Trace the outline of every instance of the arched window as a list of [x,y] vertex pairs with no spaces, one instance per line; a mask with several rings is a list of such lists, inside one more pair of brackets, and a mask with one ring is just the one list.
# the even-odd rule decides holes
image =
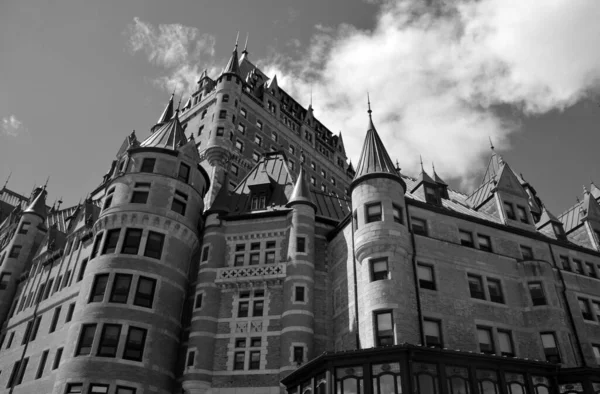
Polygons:
[[438,372],[436,364],[416,363],[413,364],[415,393],[422,394],[438,394],[439,392]]
[[451,394],[470,394],[469,377],[468,368],[464,367],[452,366],[446,366],[446,376],[448,387],[448,392]]
[[385,364],[376,364],[372,365],[373,387],[372,394],[390,394],[395,393],[397,394],[402,393],[401,372],[399,363],[387,363]]
[[356,366],[352,367],[338,368],[336,370],[336,394],[363,394],[363,370],[361,366]]
[[315,394],[325,394],[327,385],[326,374],[323,372],[315,377]]
[[477,370],[476,373],[478,387],[481,394],[499,394],[498,380],[497,373],[491,370]]
[[529,394],[526,387],[525,383],[525,379],[523,374],[513,373],[506,373],[505,376],[508,394]]
[[301,394],[312,394],[312,387],[311,380],[308,380],[301,384]]

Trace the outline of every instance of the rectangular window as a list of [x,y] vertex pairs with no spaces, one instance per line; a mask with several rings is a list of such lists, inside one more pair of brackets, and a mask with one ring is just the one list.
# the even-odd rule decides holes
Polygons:
[[125,233],[125,236],[121,251],[121,253],[126,254],[131,254],[135,255],[139,253],[138,252],[141,240],[142,234],[142,229],[128,228]]
[[365,208],[366,214],[366,223],[376,222],[377,221],[381,221],[382,219],[382,208],[381,203],[374,203],[372,204],[367,204]]
[[375,313],[375,319],[376,346],[394,345],[394,331],[393,316],[391,311],[382,311]]
[[42,377],[49,352],[49,350],[45,350],[42,354],[38,366],[35,377],[36,380]]
[[243,254],[236,254],[234,258],[234,266],[238,267],[244,265],[245,255]]
[[42,316],[38,316],[34,319],[30,338],[30,342],[35,340],[36,339],[39,328],[41,321]]
[[263,145],[262,144],[262,137],[258,135],[255,135],[254,142],[259,146]]
[[508,219],[512,220],[516,220],[516,217],[513,206],[512,204],[508,202],[504,202],[505,212]]
[[295,296],[294,298],[295,302],[304,302],[305,300],[305,290],[304,286],[295,286]]
[[477,327],[478,340],[479,344],[480,352],[488,354],[494,354],[494,346],[493,342],[491,329],[486,327]]
[[92,349],[94,338],[97,325],[95,324],[86,324],[82,326],[82,327],[76,352],[75,356],[80,356],[89,355]]
[[249,367],[250,370],[256,370],[260,369],[260,351],[252,351],[248,354],[250,354]]
[[589,302],[587,299],[579,298],[578,301],[582,314],[584,320],[594,321],[594,318],[592,313],[591,310]]
[[109,386],[104,384],[90,384],[89,391],[90,394],[107,394],[109,389]]
[[202,252],[201,261],[204,262],[208,261],[209,253],[209,246],[207,245],[203,247]]
[[251,253],[250,256],[250,260],[249,265],[258,265],[260,262],[260,253]]
[[[92,249],[90,256],[90,259],[93,259],[97,254],[98,253],[101,241],[102,241],[103,233],[100,233],[96,235]],[[59,281],[58,281],[57,284],[61,282]]]
[[14,337],[15,333],[14,331],[10,334],[9,339],[7,343],[6,349],[9,349],[11,347]]
[[108,254],[115,253],[117,244],[119,239],[121,229],[112,229],[107,232],[107,238],[105,242],[103,247],[102,254]]
[[411,226],[414,233],[420,235],[427,236],[427,224],[425,220],[418,218],[411,217]]
[[588,272],[588,275],[593,278],[598,278],[598,277],[594,264],[587,262],[585,264],[587,268]]
[[88,261],[88,258],[84,258],[86,259],[83,259],[81,264],[80,267],[77,279],[77,282],[79,282],[82,280],[85,273]]
[[56,370],[59,367],[61,360],[63,352],[63,348],[61,347],[62,348],[58,348],[54,359],[52,370]]
[[18,234],[27,234],[29,227],[30,229],[31,222],[25,221],[24,220],[21,224],[21,225],[19,228]]
[[102,302],[106,291],[106,287],[108,282],[109,274],[100,274],[95,277],[90,296],[89,302]]
[[297,252],[300,253],[305,253],[306,251],[306,239],[303,237],[297,237]]
[[61,308],[60,306],[56,308],[55,307],[49,330],[49,333],[55,332],[57,325],[61,310]]
[[128,296],[132,279],[132,275],[128,274],[116,274],[114,280],[109,302],[116,303],[127,303]]
[[218,136],[223,136],[224,134],[224,127],[217,127],[216,134]]
[[599,365],[600,365],[600,345],[596,344],[595,343],[592,347],[596,363]]
[[153,258],[161,260],[165,236],[163,234],[151,231],[149,232],[145,249],[144,256]]
[[29,359],[29,357],[25,358],[24,358],[21,364],[19,371],[18,376],[15,382],[15,386],[21,384],[23,380],[27,367]]
[[243,124],[241,123],[240,122],[237,126],[238,131],[242,134],[245,134],[246,128],[247,127]]
[[133,303],[134,305],[148,308],[152,308],[156,284],[156,280],[149,278],[140,276],[137,287]]
[[434,347],[441,348],[443,344],[441,333],[441,322],[437,320],[429,319],[424,319],[424,327],[426,346],[430,347]]
[[151,183],[136,183],[132,194],[131,203],[142,204],[146,204],[149,196],[150,187]]
[[13,366],[13,368],[9,377],[8,382],[6,388],[10,388],[15,386],[16,384],[17,377],[20,369],[21,362],[17,360]]
[[434,278],[433,267],[428,265],[418,264],[417,269],[419,284],[420,288],[432,290],[436,290]]
[[509,357],[515,357],[514,345],[512,339],[512,333],[507,330],[497,330],[499,344],[499,348],[501,355]]
[[473,247],[474,245],[472,233],[469,231],[463,230],[459,230],[459,236],[461,245],[469,247]]
[[239,152],[243,152],[244,145],[243,142],[238,139],[237,141],[236,139],[235,147]]
[[378,259],[372,259],[369,261],[370,265],[371,277],[371,281],[376,281],[380,280],[389,279],[388,260],[387,258],[380,258]]
[[562,268],[567,271],[571,271],[571,267],[570,265],[569,258],[566,256],[561,255],[559,258],[561,262]]
[[203,293],[198,293],[195,298],[194,308],[196,309],[200,309],[202,307],[203,299]]
[[102,209],[104,210],[110,208],[110,207],[112,204],[113,197],[112,194],[110,196],[109,194],[106,198]]
[[254,151],[252,154],[252,158],[254,162],[258,162],[260,158],[260,154],[258,152]]
[[521,252],[524,260],[533,260],[534,258],[533,251],[531,247],[523,245],[520,245]]
[[187,202],[188,196],[185,194],[181,192],[177,191],[175,191],[175,195],[172,202],[171,209],[173,211],[183,216],[185,216]]
[[136,389],[134,388],[122,386],[117,386],[115,394],[136,394]]
[[435,189],[431,187],[427,186],[424,186],[426,202],[428,203],[435,204],[439,204],[439,202],[437,194]]
[[7,289],[10,281],[11,275],[11,273],[2,273],[4,274],[0,275],[0,290],[4,290]]
[[178,179],[186,183],[190,182],[189,181],[190,170],[190,166],[184,163],[181,163],[179,168],[178,175]]
[[239,172],[239,167],[237,165],[233,164],[231,164],[231,170],[232,174],[237,176]]
[[504,303],[503,293],[501,284],[500,280],[488,278],[487,281],[489,296],[490,297],[490,301],[498,303]]
[[23,345],[27,343],[31,334],[31,332],[33,321],[29,321],[26,326],[22,340],[21,345]]
[[554,363],[560,363],[561,359],[555,335],[555,334],[551,332],[549,333],[540,333],[545,356],[547,361]]
[[227,111],[225,110],[220,110],[219,113],[219,119],[226,119],[227,117]]
[[[392,207],[393,209],[393,218],[396,223],[403,224],[402,208],[394,204]],[[333,182],[333,177],[332,180]]]
[[573,259],[574,270],[577,274],[584,275],[584,272],[583,265],[581,260]]
[[275,251],[269,251],[265,252],[265,264],[274,264],[275,262]]
[[123,359],[131,360],[136,361],[142,361],[143,357],[145,342],[146,338],[147,330],[141,328],[131,327],[130,326],[126,341],[123,355]]
[[144,158],[142,164],[140,172],[152,173],[154,172],[155,162],[156,164],[156,159],[154,158]]
[[478,246],[480,250],[489,251],[487,252],[492,252],[492,248],[490,236],[479,234],[477,235],[478,239]]
[[116,354],[121,331],[121,325],[113,324],[104,324],[102,331],[97,355],[103,357],[116,357]]
[[529,222],[526,209],[525,208],[525,207],[517,205],[517,212],[519,220],[523,223],[528,224]]
[[469,287],[471,297],[473,298],[485,300],[485,296],[484,291],[482,277],[475,275],[469,274],[467,275],[468,279]]
[[247,110],[244,108],[240,108],[240,113],[245,119],[247,116]]
[[72,320],[73,312],[74,314],[75,303],[71,303],[68,308],[67,313],[65,320],[65,323],[69,322]]
[[245,352],[235,352],[234,357],[234,364],[233,369],[236,370],[244,370],[245,358]]
[[195,355],[195,351],[189,351],[187,357],[186,367],[193,367],[194,365]]
[[596,301],[592,301],[592,307],[596,316],[597,319],[600,320],[600,302]]
[[304,348],[301,346],[294,346],[293,349],[293,357],[294,363],[296,363],[298,365],[302,364],[304,361]]
[[13,247],[11,249],[9,256],[9,258],[18,258],[22,248],[22,246],[18,245],[13,245]]
[[238,317],[248,317],[249,307],[249,302],[247,301],[240,301],[238,307]]
[[253,304],[253,312],[252,316],[254,317],[263,316],[264,312],[264,301],[260,300],[256,300]]

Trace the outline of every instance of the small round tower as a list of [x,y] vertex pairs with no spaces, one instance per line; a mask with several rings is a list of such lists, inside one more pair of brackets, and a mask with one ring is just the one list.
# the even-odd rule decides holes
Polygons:
[[116,380],[144,392],[174,392],[174,369],[177,362],[181,327],[180,320],[186,296],[191,261],[199,246],[198,228],[201,223],[204,196],[209,185],[208,175],[199,165],[199,157],[193,139],[187,140],[176,112],[174,116],[161,125],[143,142],[139,143],[134,135],[128,137],[117,156],[119,169],[106,184],[106,193],[101,213],[94,225],[95,236],[89,262],[83,279],[75,313],[64,349],[64,360],[61,364],[53,393],[63,393],[69,381],[85,382],[112,383]]
[[406,186],[390,158],[373,124],[369,102],[369,124],[360,159],[356,167],[356,174],[350,186],[352,201],[352,219],[355,254],[354,266],[349,266],[356,274],[358,317],[361,347],[365,348],[405,342],[419,343],[419,324],[416,309],[416,296],[413,279],[413,269],[410,257],[411,243],[407,227],[405,199]]

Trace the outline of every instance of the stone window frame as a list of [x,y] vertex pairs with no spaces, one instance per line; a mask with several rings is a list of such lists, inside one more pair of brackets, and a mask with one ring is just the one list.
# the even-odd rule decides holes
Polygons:
[[[384,219],[384,214],[383,203],[380,201],[373,201],[364,204],[364,218],[365,224],[368,224],[383,221]],[[377,207],[378,205],[380,210],[379,214],[371,215],[369,213],[369,209],[373,207]]]
[[[493,327],[486,325],[481,325],[477,324],[476,326],[477,340],[480,353],[489,354],[496,354],[496,346],[494,338]],[[488,336],[490,349],[482,349],[482,343],[479,336],[480,332],[485,332]]]
[[[559,342],[555,331],[541,331],[540,334],[540,342],[542,345],[543,352],[545,357],[547,361],[555,363],[562,363],[562,358],[561,351]],[[551,336],[555,346],[554,348],[545,347],[543,338],[545,336]],[[556,360],[556,362],[548,360],[548,357],[550,357],[554,360]],[[550,348],[550,351],[546,350]]]
[[[444,347],[444,337],[445,339],[444,330],[443,320],[437,317],[429,316],[425,316],[427,317],[423,317],[424,328],[425,326],[425,322],[429,322],[437,325],[437,329],[439,334],[438,340],[439,338],[439,343],[432,345],[427,345],[427,343],[423,344],[424,346],[442,348]],[[424,330],[425,332],[425,327]]]
[[[427,237],[429,232],[428,229],[428,221],[419,217],[411,216],[410,218],[411,228],[411,232],[418,235],[425,236]],[[414,228],[415,222],[417,222],[421,225],[422,232],[421,230],[417,231],[416,232]]]
[[[369,278],[369,282],[373,282],[383,280],[387,280],[391,279],[391,272],[389,262],[389,256],[385,255],[381,255],[383,256],[372,257],[368,259]],[[379,273],[384,271],[375,271],[374,269],[375,263],[379,263],[381,262],[385,262],[385,268],[386,266],[385,273],[385,277],[377,278],[376,280],[376,274],[379,275]]]
[[[547,293],[544,287],[544,282],[540,281],[528,281],[527,284],[527,288],[532,304],[533,307],[540,306],[548,306],[548,298],[546,293]],[[534,298],[531,290],[531,286],[529,285],[539,285],[541,290],[542,294],[543,297],[538,297]],[[535,299],[539,300],[543,299],[543,303],[536,304]]]
[[[186,371],[195,368],[196,362],[197,348],[195,347],[190,348],[188,347],[186,354],[185,365],[185,369]],[[191,365],[190,363],[191,360]]]
[[[204,290],[200,290],[195,293],[193,305],[193,310],[196,311],[202,310],[205,304],[206,293]],[[200,306],[197,306],[199,302]],[[200,302],[197,301],[200,300]]]
[[[396,344],[395,325],[393,309],[386,308],[388,309],[382,309],[373,311],[372,315],[373,323],[373,332],[374,346],[377,347]],[[391,334],[392,344],[382,343],[381,344],[382,336],[380,333],[378,319],[379,316],[384,315],[389,315],[391,320],[392,325]]]
[[535,260],[535,256],[533,248],[531,246],[525,245],[520,244],[519,246],[523,261],[524,260]]
[[473,238],[473,233],[472,231],[459,228],[458,231],[459,237],[459,241],[460,245],[471,248],[475,248],[474,236]]
[[[433,291],[437,291],[438,287],[436,278],[437,276],[435,273],[435,268],[434,264],[424,261],[420,260],[418,261],[417,262],[417,274],[419,285],[419,289],[424,289]],[[423,286],[422,287],[421,280],[422,280],[419,274],[418,267],[423,267],[429,269],[431,272],[432,277],[432,281],[426,281],[432,284],[431,287]]]
[[[299,366],[307,362],[308,360],[308,347],[306,343],[302,342],[291,342],[289,348],[289,365],[294,366]],[[303,351],[302,362],[298,363],[295,359],[295,348],[302,348]]]
[[[234,297],[234,302],[233,309],[235,316],[231,316],[237,319],[249,319],[260,318],[268,315],[268,298],[266,289],[254,289],[250,290],[244,289],[246,290],[240,290]],[[256,301],[263,301],[262,315],[258,316],[254,316],[254,307]],[[246,302],[248,305],[247,312],[247,316],[239,316],[240,308],[240,304]],[[262,292],[262,295],[257,295],[257,292]],[[242,294],[248,295],[243,297],[242,298]]]
[[[292,304],[299,305],[307,305],[309,301],[309,297],[308,286],[305,284],[294,284],[291,299]],[[297,300],[297,289],[302,287],[303,291],[303,300]]]

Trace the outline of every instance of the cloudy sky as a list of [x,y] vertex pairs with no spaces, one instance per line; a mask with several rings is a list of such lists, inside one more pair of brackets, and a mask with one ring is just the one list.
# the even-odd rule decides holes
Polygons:
[[405,174],[416,175],[420,156],[455,188],[467,191],[479,182],[490,154],[489,137],[507,162],[532,183],[547,206],[558,215],[566,209],[593,179],[600,184],[597,150],[600,120],[600,51],[596,50],[600,37],[600,2],[596,0],[547,0],[541,7],[539,0],[409,0],[387,1],[336,0],[262,0],[160,1],[4,0],[0,8],[0,186],[12,170],[9,188],[26,193],[49,177],[50,202],[63,195],[66,204],[73,204],[98,184],[126,135],[134,129],[139,137],[145,136],[174,88],[180,95],[189,92],[198,73],[206,67],[213,76],[225,63],[239,29],[242,43],[249,32],[249,57],[270,75],[277,74],[279,83],[307,106],[312,88],[315,113],[333,132],[342,130],[349,156],[356,163],[366,126],[366,92],[370,91],[375,123],[392,157],[398,160]]

